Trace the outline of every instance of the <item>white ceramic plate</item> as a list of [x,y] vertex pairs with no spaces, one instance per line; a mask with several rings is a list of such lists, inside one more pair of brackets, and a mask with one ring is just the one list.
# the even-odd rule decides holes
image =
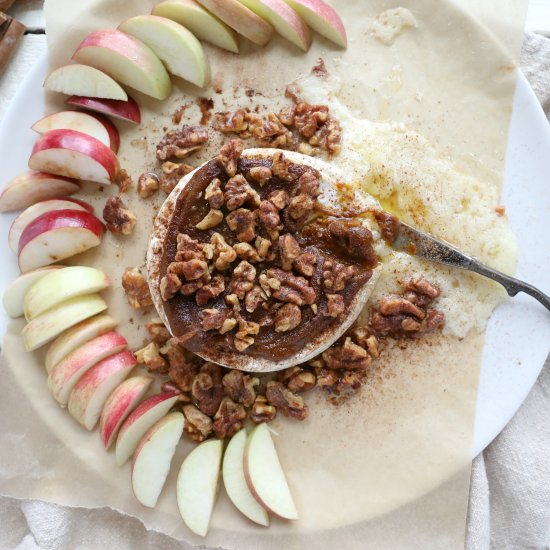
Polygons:
[[[546,240],[550,224],[550,193],[547,183],[550,166],[550,128],[543,112],[524,76],[519,74],[509,142],[503,201],[519,243],[519,257],[518,276],[550,292],[550,248]],[[548,312],[530,298],[520,296],[499,307],[490,320],[482,364],[473,448],[473,457],[485,448],[508,422],[520,406],[535,382],[550,350],[550,325]],[[20,89],[0,127],[0,147],[3,184],[22,171],[26,170],[28,157],[37,136],[29,127],[42,116],[44,105],[41,90],[47,67],[47,57],[43,54],[22,83]],[[7,232],[14,215],[1,215],[0,220],[0,253],[3,260],[0,272],[0,291],[18,275],[17,263],[7,244]],[[0,334],[4,333],[8,320],[2,310],[0,314]]]

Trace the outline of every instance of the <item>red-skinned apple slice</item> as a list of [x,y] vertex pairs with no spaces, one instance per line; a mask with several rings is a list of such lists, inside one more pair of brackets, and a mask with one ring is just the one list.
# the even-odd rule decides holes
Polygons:
[[52,342],[47,351],[45,359],[45,367],[48,374],[52,369],[73,351],[82,345],[91,340],[114,329],[117,325],[116,320],[108,315],[98,315],[91,318],[87,319],[65,331]]
[[169,19],[152,15],[138,15],[127,20],[118,26],[119,30],[131,35],[140,40],[150,47],[161,60],[171,74],[178,76],[202,88],[208,84],[210,79],[210,67],[208,59],[200,42],[190,31],[181,25]]
[[21,275],[16,279],[5,289],[2,300],[4,308],[10,317],[15,318],[22,316],[24,313],[24,298],[29,289],[37,282],[48,274],[56,270],[65,268],[63,266],[55,265],[42,268]]
[[222,473],[223,480],[226,491],[230,499],[239,511],[252,521],[264,526],[268,526],[270,522],[268,513],[258,502],[253,495],[248,487],[244,473],[244,454],[246,445],[247,437],[246,429],[243,428],[232,437],[228,444],[224,454]]
[[80,187],[77,181],[71,178],[64,177],[38,171],[27,171],[17,176],[8,183],[0,195],[0,212],[7,212],[22,209],[41,201],[73,194],[79,191]]
[[223,451],[223,440],[212,439],[202,443],[192,450],[182,463],[177,480],[177,500],[180,513],[188,528],[197,535],[206,536],[208,531],[211,517],[217,494],[220,468]]
[[238,0],[198,0],[198,2],[215,15],[230,27],[253,42],[259,45],[265,45],[273,37],[274,31],[273,27],[266,22]]
[[182,412],[174,412],[169,414],[156,423],[143,437],[139,443],[133,456],[131,468],[132,487],[134,494],[140,503],[151,508],[155,507],[169,472],[171,462],[175,453],[176,447],[182,436],[185,421]]
[[179,398],[180,393],[168,392],[163,392],[150,397],[140,404],[130,415],[123,424],[118,435],[116,445],[116,461],[119,466],[123,465],[133,454],[139,442],[148,430],[157,422],[166,415]]
[[179,23],[187,28],[199,39],[205,41],[234,53],[238,53],[239,49],[237,33],[218,18],[203,8],[193,0],[166,0],[154,6],[151,13],[158,16],[165,17]]
[[94,294],[70,299],[33,320],[23,328],[22,333],[25,347],[27,351],[32,351],[52,341],[64,331],[80,322],[101,312],[107,309],[107,305],[101,296]]
[[110,148],[116,154],[120,145],[120,138],[118,130],[110,120],[100,115],[75,111],[62,111],[46,116],[37,122],[30,128],[40,134],[43,134],[52,130],[71,129],[91,136],[97,139]]
[[124,351],[103,359],[86,372],[77,382],[70,395],[68,405],[69,412],[73,418],[89,431],[93,430],[97,423],[104,405],[111,393],[120,385],[137,363],[133,354],[129,351]]
[[103,231],[103,225],[100,220],[88,212],[73,210],[55,210],[57,211],[46,212],[31,222],[24,230],[19,240],[18,261],[21,272],[27,272],[50,264],[75,255],[85,251],[100,244]]
[[127,417],[141,400],[147,391],[152,381],[152,377],[142,376],[135,376],[124,381],[113,391],[107,400],[102,410],[99,425],[99,432],[101,440],[106,450],[110,447],[112,443],[116,438],[119,428]]
[[46,171],[58,175],[105,184],[111,184],[115,179],[119,168],[118,159],[111,149],[96,138],[78,131],[66,129],[58,129],[42,134],[35,144],[29,160],[29,167],[35,170]]
[[344,25],[340,17],[334,9],[322,0],[284,0],[288,5],[297,12],[309,27],[336,44],[343,48],[347,48],[347,37]]
[[273,26],[276,32],[302,50],[307,51],[310,47],[312,38],[309,29],[304,22],[292,8],[282,0],[239,0],[246,6],[255,13]]
[[117,354],[127,348],[127,342],[125,338],[115,331],[111,331],[97,337],[78,347],[57,364],[53,368],[49,374],[48,379],[48,386],[54,398],[63,406],[67,404],[72,390],[79,379],[91,368],[100,361],[110,356]]
[[171,82],[168,74],[162,63],[153,51],[141,41],[119,30],[104,29],[93,32],[86,37],[77,48],[72,58],[76,61],[96,68],[101,70],[119,82],[157,99],[162,100],[167,98],[171,91]]
[[60,303],[75,297],[102,291],[111,284],[109,277],[102,271],[92,267],[84,266],[71,266],[59,271],[55,271],[49,274],[32,286],[24,298],[24,309],[26,320],[30,321]]
[[70,198],[63,198],[59,199],[51,199],[40,202],[30,206],[17,216],[10,227],[8,238],[8,243],[11,250],[16,254],[18,253],[18,245],[20,237],[26,226],[38,217],[47,212],[58,210],[78,210],[93,213],[93,207],[86,202]]
[[60,67],[52,72],[46,79],[43,86],[48,90],[65,94],[70,95],[76,94],[86,96],[127,101],[127,95],[123,88],[114,80],[109,76],[103,72],[93,67],[83,64],[71,64]]
[[110,116],[122,120],[137,124],[141,123],[141,115],[139,107],[133,98],[129,97],[127,101],[122,101],[80,96],[74,95],[65,100],[65,104],[78,107]]
[[244,472],[249,489],[259,503],[267,510],[285,519],[298,519],[298,514],[283,470],[272,439],[270,431],[266,424],[262,423],[255,427],[250,434],[246,444],[244,456]]

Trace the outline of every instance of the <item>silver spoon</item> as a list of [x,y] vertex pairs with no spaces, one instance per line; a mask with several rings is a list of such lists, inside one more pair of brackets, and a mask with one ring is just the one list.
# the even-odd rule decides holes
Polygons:
[[430,235],[416,229],[403,222],[397,221],[398,235],[392,244],[393,248],[438,263],[471,271],[493,280],[503,285],[509,296],[514,297],[520,292],[524,292],[537,300],[550,311],[550,297],[535,287],[531,285],[489,267],[462,252],[452,245],[436,239]]

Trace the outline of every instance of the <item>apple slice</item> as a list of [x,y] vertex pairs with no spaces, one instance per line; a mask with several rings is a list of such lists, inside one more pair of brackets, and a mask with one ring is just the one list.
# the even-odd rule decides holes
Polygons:
[[155,15],[167,18],[183,25],[187,28],[198,38],[226,50],[238,54],[239,48],[237,35],[234,30],[229,27],[218,18],[196,3],[195,0],[167,0],[154,6],[151,13]]
[[182,463],[177,480],[177,500],[180,513],[187,527],[194,533],[205,537],[208,531],[211,517],[217,494],[220,468],[223,451],[223,440],[212,439],[202,443],[192,450]]
[[[115,319],[108,315],[98,315],[91,318],[87,319],[65,331],[52,342],[47,351],[45,359],[45,368],[48,373],[69,354],[76,349],[87,342],[111,330],[116,327],[117,323]],[[52,268],[43,268],[47,270]]]
[[182,435],[185,421],[182,412],[174,412],[169,414],[156,423],[143,437],[139,443],[132,460],[131,475],[133,492],[140,503],[151,508],[155,507],[169,472],[171,462]]
[[273,26],[276,32],[302,50],[307,51],[310,47],[312,38],[309,29],[303,21],[291,7],[282,0],[239,0],[246,6],[255,13]]
[[48,343],[54,339],[67,329],[82,321],[107,309],[107,305],[101,296],[95,294],[71,299],[61,304],[30,322],[23,328],[22,333],[25,347],[27,351],[32,351]]
[[112,392],[102,409],[99,426],[99,433],[105,449],[108,449],[114,440],[122,423],[141,400],[147,391],[153,379],[146,376],[135,376],[124,381]]
[[97,423],[104,405],[110,395],[125,379],[138,362],[130,351],[124,351],[103,359],[83,374],[74,387],[70,395],[68,403],[68,410],[73,418],[89,431],[93,430]]
[[78,347],[68,355],[60,362],[53,367],[48,377],[48,386],[54,398],[63,406],[67,404],[72,390],[77,382],[83,374],[100,361],[108,357],[118,353],[126,349],[127,343],[125,338],[115,331],[110,331],[95,338]]
[[263,422],[254,428],[248,438],[245,449],[244,458],[244,472],[249,489],[259,503],[267,510],[285,519],[298,519],[298,514],[284,473],[279,460],[269,429]]
[[224,455],[222,472],[224,485],[227,493],[230,499],[239,511],[252,521],[264,526],[269,526],[270,521],[268,513],[259,503],[255,498],[248,487],[244,473],[244,454],[246,445],[247,437],[246,429],[243,428],[232,437],[228,444]]
[[65,104],[78,107],[110,116],[122,120],[138,124],[141,122],[141,115],[139,107],[133,98],[129,97],[127,101],[123,101],[88,97],[74,95],[66,99]]
[[22,316],[24,312],[23,304],[25,295],[33,285],[48,274],[56,270],[65,268],[63,266],[55,265],[42,268],[21,275],[10,284],[5,290],[3,294],[2,300],[4,308],[10,317],[15,318]]
[[119,82],[135,89],[145,94],[160,100],[166,99],[171,94],[171,82],[168,74],[162,63],[152,50],[141,41],[123,32],[116,30],[105,29],[93,32],[86,37],[80,44],[73,55],[72,59],[80,63],[94,67],[101,70]]
[[41,215],[47,212],[58,210],[74,210],[85,211],[93,213],[93,207],[86,202],[70,198],[62,198],[60,199],[51,199],[40,202],[30,206],[17,216],[10,227],[8,238],[8,243],[11,250],[16,254],[18,253],[18,245],[20,237],[26,226]]
[[100,220],[88,212],[73,210],[58,210],[44,213],[26,226],[19,240],[18,262],[21,272],[27,272],[34,269],[45,266],[63,259],[76,255],[100,244],[103,231],[103,225]]
[[265,45],[273,37],[274,31],[272,26],[270,25],[248,8],[237,0],[198,0],[200,4],[215,15],[225,23],[239,33],[258,45]]
[[200,42],[190,31],[181,25],[169,19],[152,15],[139,15],[127,20],[120,25],[118,29],[131,35],[140,40],[150,47],[161,60],[171,74],[178,76],[202,88],[206,86],[210,79],[210,68],[208,59]]
[[116,445],[116,461],[119,466],[123,465],[133,454],[139,442],[148,430],[157,422],[166,415],[179,398],[179,393],[169,392],[163,392],[150,397],[140,404],[130,415],[123,424],[118,435]]
[[80,189],[78,182],[73,179],[38,171],[28,171],[17,176],[8,183],[0,195],[0,212],[12,211],[22,209],[32,205],[40,201],[70,195],[79,191]]
[[113,182],[119,169],[118,159],[111,149],[95,138],[78,131],[66,129],[61,129],[50,131],[40,136],[33,148],[29,162],[29,168],[37,170],[47,170],[51,173],[58,175],[105,184],[109,184]]
[[95,268],[84,266],[72,266],[60,271],[52,272],[32,286],[24,299],[24,311],[26,319],[30,321],[60,303],[72,298],[102,291],[111,284],[109,277],[103,272]]
[[100,115],[85,113],[78,111],[62,111],[46,116],[37,122],[30,128],[40,134],[43,134],[52,130],[69,129],[77,131],[91,136],[97,139],[110,148],[116,154],[120,145],[120,138],[118,130],[111,121]]
[[60,67],[49,74],[44,83],[44,87],[48,90],[69,95],[73,94],[117,100],[127,100],[127,95],[123,88],[114,80],[109,76],[96,68],[83,64],[72,64]]
[[322,0],[284,0],[306,23],[312,29],[342,48],[347,48],[347,37],[344,25],[340,17],[334,9]]

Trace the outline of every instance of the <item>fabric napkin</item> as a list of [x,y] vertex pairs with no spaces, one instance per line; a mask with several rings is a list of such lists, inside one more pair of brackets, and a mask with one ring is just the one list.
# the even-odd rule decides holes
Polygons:
[[[466,550],[542,550],[550,548],[550,361],[547,362],[541,376],[524,404],[514,418],[483,454],[473,461],[469,514]],[[144,549],[181,550],[189,547],[161,533],[148,532],[137,519],[127,517],[109,509],[73,509],[41,502],[1,498],[0,503],[0,548],[24,550],[37,549],[59,550],[66,549]],[[525,40],[522,62],[522,69],[536,92],[546,112],[550,117],[550,40],[529,33]]]

